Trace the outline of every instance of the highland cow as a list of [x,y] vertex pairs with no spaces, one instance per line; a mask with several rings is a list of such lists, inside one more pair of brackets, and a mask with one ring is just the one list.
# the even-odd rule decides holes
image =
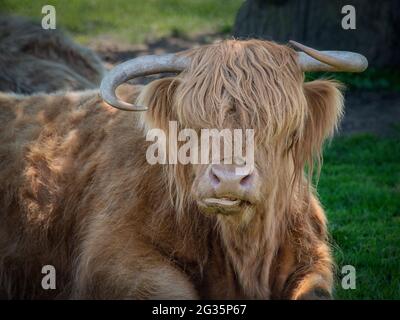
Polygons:
[[[314,160],[320,159],[323,142],[333,133],[341,117],[343,100],[339,83],[326,80],[304,82],[304,70],[362,71],[366,66],[366,60],[360,55],[344,52],[320,52],[293,42],[303,53],[286,46],[259,40],[228,40],[174,55],[140,57],[116,67],[104,79],[100,90],[28,96],[0,94],[0,160],[0,295],[9,298],[198,299],[326,299],[332,296],[333,266],[327,235],[325,215],[311,184]],[[233,170],[241,164],[149,164],[145,157],[149,143],[144,137],[152,127],[168,131],[168,121],[176,121],[181,128],[255,129],[255,165],[252,172],[238,177]],[[138,76],[171,71],[180,72],[176,76],[156,80],[144,87],[134,87],[123,102],[113,92],[123,82]],[[43,265],[53,265],[58,273],[56,290],[44,290],[40,285]],[[119,111],[113,107],[143,112]]]
[[95,53],[88,49],[75,43],[59,30],[45,30],[37,23],[18,17],[2,16],[0,20],[0,91],[28,94],[39,92],[51,93],[60,90],[76,90],[93,89],[98,87],[104,74],[104,68],[101,61]]

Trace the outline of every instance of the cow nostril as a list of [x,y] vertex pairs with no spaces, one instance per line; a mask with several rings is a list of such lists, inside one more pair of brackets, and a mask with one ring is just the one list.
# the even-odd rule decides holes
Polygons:
[[250,187],[251,184],[253,179],[252,178],[252,174],[250,174],[244,177],[240,180],[240,185],[244,187]]
[[210,173],[211,184],[214,186],[218,185],[220,182],[220,178],[216,175],[212,169],[211,168]]

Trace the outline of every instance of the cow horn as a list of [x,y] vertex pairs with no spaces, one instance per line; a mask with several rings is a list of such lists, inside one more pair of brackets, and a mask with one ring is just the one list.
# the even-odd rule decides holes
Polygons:
[[345,51],[319,51],[292,40],[288,42],[300,51],[304,51],[298,53],[298,57],[299,63],[303,71],[321,71],[344,72],[363,72],[368,66],[368,60],[362,55],[357,53]]
[[167,54],[165,55],[150,55],[138,57],[120,64],[108,72],[108,73],[103,79],[100,86],[100,93],[102,98],[109,104],[118,109],[129,111],[144,111],[148,109],[146,107],[134,105],[121,100],[117,97],[115,91],[119,85],[129,80],[137,77],[166,72],[181,72],[189,65],[189,59],[183,56],[179,56],[174,54]]

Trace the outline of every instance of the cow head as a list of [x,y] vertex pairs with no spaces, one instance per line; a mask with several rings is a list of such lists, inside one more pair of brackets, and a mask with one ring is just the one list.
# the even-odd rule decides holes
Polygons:
[[[177,206],[182,208],[194,202],[203,213],[241,216],[247,219],[272,198],[288,196],[302,180],[304,167],[312,168],[313,159],[319,156],[323,142],[335,129],[342,113],[342,97],[339,84],[333,81],[322,80],[304,83],[304,71],[362,71],[367,67],[364,56],[347,52],[320,52],[297,43],[291,43],[304,52],[297,52],[289,47],[266,41],[254,40],[243,41],[228,40],[205,46],[175,55],[141,57],[125,63],[112,70],[102,83],[101,94],[108,103],[120,109],[144,112],[144,122],[147,128],[161,128],[167,133],[170,129],[169,123],[174,120],[179,130],[191,128],[198,133],[203,129],[232,130],[240,128],[244,134],[248,128],[254,130],[254,165],[244,170],[239,170],[247,160],[231,154],[231,158],[214,164],[210,155],[210,163],[184,165],[177,163],[168,170],[173,188],[177,196]],[[147,86],[137,101],[140,106],[120,101],[115,95],[115,87],[131,78],[161,72],[181,72],[177,76],[154,81]]]

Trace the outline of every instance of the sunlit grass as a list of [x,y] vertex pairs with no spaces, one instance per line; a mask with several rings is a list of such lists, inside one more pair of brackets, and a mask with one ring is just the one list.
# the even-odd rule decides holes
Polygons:
[[55,5],[57,16],[57,25],[67,29],[83,41],[100,34],[107,34],[119,39],[133,43],[143,42],[145,40],[169,35],[171,32],[191,35],[201,32],[218,32],[229,31],[233,24],[236,13],[243,1],[239,0],[226,0],[222,1],[208,0],[87,0],[17,0],[0,0],[0,11],[4,13],[27,16],[38,20],[42,19],[41,7],[47,4]]
[[[392,138],[379,138],[368,135],[359,135],[351,137],[338,138],[326,149],[323,168],[318,187],[321,200],[327,212],[332,240],[335,250],[336,263],[338,267],[336,297],[344,299],[400,299],[400,135]],[[343,290],[340,285],[341,275],[340,271],[343,265],[352,265],[356,268],[357,284],[356,290]]]

